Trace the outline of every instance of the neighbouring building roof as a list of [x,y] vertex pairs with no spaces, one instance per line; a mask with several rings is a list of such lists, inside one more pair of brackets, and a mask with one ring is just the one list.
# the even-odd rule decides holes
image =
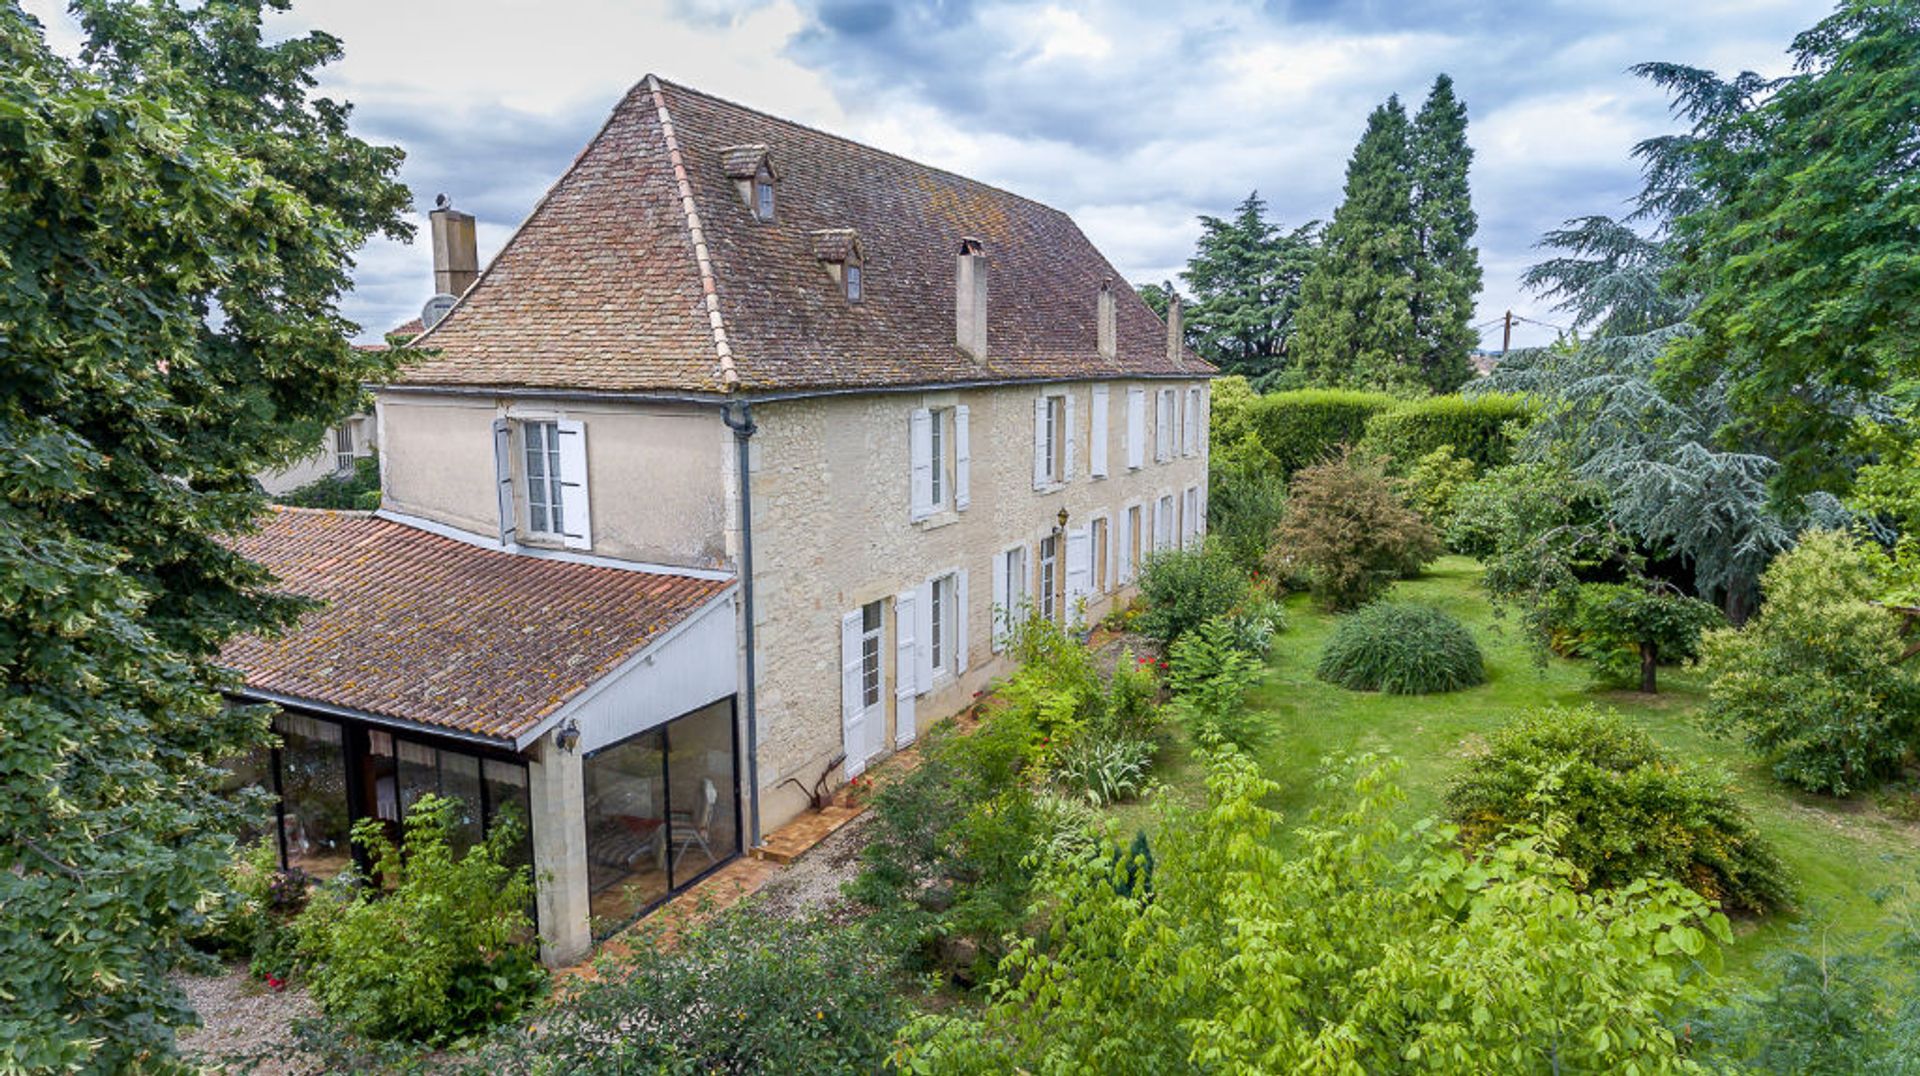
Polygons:
[[524,732],[733,584],[728,580],[713,580],[570,563],[490,550],[365,513],[276,507],[259,532],[233,540],[239,551],[272,570],[290,592],[326,602],[279,637],[243,636],[230,642],[221,655],[258,692],[504,740]]
[[[1067,215],[1021,196],[648,76],[624,97],[605,125],[447,317],[416,342],[434,354],[403,371],[401,384],[615,391],[748,392],[1143,375],[1210,375],[1213,368],[1188,351],[1169,357],[1164,324],[1129,287],[1117,289],[1118,356],[1107,360],[1098,353],[1096,297],[1103,280],[1120,276]],[[990,263],[988,357],[983,364],[955,345],[955,255],[964,236],[981,237]],[[863,301],[853,305],[820,266],[815,237],[844,229],[857,235],[864,266]],[[774,220],[759,221],[734,178],[763,152],[774,163],[777,185]]]

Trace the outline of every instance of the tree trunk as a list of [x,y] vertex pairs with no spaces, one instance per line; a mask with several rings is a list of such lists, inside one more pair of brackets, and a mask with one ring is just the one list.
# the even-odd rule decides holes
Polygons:
[[1655,645],[1644,641],[1640,646],[1641,668],[1641,680],[1640,689],[1643,693],[1652,694],[1657,693],[1656,677],[1658,653]]

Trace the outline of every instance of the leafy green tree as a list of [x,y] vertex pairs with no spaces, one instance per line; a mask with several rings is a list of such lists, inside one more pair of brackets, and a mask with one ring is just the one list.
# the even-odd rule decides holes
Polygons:
[[1304,279],[1293,344],[1296,363],[1318,384],[1409,391],[1426,387],[1421,366],[1421,347],[1412,311],[1418,245],[1412,199],[1414,180],[1407,115],[1396,95],[1374,111],[1347,167],[1343,200],[1324,233],[1321,253]]
[[1304,848],[1285,854],[1272,843],[1282,819],[1265,804],[1282,791],[1238,751],[1204,751],[1209,803],[1198,813],[1169,803],[1154,845],[1151,890],[1128,887],[1132,857],[1113,845],[1048,865],[1036,908],[1053,919],[1047,940],[1023,939],[1000,965],[1000,979],[979,1011],[924,1016],[907,1026],[896,1064],[913,1073],[1090,1072],[1137,1074],[1224,1072],[1697,1072],[1667,1022],[1677,1008],[1702,997],[1701,980],[1680,972],[1731,936],[1725,919],[1696,894],[1668,880],[1640,880],[1616,890],[1581,892],[1574,868],[1555,854],[1553,831],[1516,834],[1471,860],[1457,846],[1452,828],[1424,824],[1405,831],[1386,819],[1401,798],[1384,766],[1364,768],[1346,801],[1321,809],[1300,833]]
[[287,623],[299,606],[268,594],[265,574],[220,543],[219,535],[249,526],[264,505],[249,476],[307,453],[314,433],[340,418],[364,381],[388,375],[392,356],[350,348],[355,327],[338,313],[353,253],[373,229],[404,236],[396,151],[367,146],[347,132],[345,107],[309,95],[314,67],[338,55],[338,41],[318,33],[266,45],[259,32],[262,3],[140,4],[98,1],[79,6],[88,39],[79,62],[52,53],[38,24],[13,4],[0,4],[0,251],[0,315],[9,375],[0,382],[0,814],[0,995],[0,1069],[113,1072],[175,1069],[174,1030],[193,1018],[167,974],[184,960],[183,934],[199,927],[233,849],[231,834],[258,802],[219,795],[217,763],[267,740],[266,714],[223,704],[216,652],[234,633]]
[[[1852,465],[1848,434],[1859,411],[1897,381],[1920,373],[1920,70],[1920,4],[1912,0],[1850,0],[1792,43],[1796,74],[1755,88],[1748,106],[1704,115],[1687,147],[1686,164],[1702,193],[1699,205],[1675,218],[1677,277],[1701,298],[1690,319],[1691,334],[1675,343],[1665,371],[1683,391],[1726,382],[1730,430],[1771,443],[1783,466],[1775,482],[1794,494],[1845,482]],[[1687,69],[1647,69],[1662,81],[1691,77]]]
[[1303,277],[1314,262],[1319,224],[1314,221],[1288,232],[1267,220],[1265,203],[1254,191],[1236,209],[1230,220],[1202,215],[1202,235],[1182,277],[1195,297],[1184,316],[1196,350],[1227,372],[1257,378],[1278,372],[1285,364]]
[[1571,624],[1577,636],[1576,653],[1592,660],[1602,682],[1618,685],[1637,684],[1641,693],[1656,694],[1658,665],[1697,660],[1702,632],[1725,623],[1716,607],[1686,595],[1659,581],[1648,580],[1623,583],[1588,583],[1580,585]]
[[1413,181],[1412,209],[1415,229],[1414,293],[1412,299],[1413,330],[1420,347],[1421,380],[1435,392],[1452,392],[1473,376],[1468,354],[1478,341],[1471,319],[1482,281],[1477,249],[1471,243],[1478,223],[1471,202],[1468,174],[1473,154],[1466,140],[1467,115],[1464,104],[1455,96],[1451,77],[1440,74],[1412,125],[1410,139]]

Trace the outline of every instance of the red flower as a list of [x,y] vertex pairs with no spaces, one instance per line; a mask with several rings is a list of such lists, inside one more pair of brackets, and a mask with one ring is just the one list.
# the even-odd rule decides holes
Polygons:
[[282,991],[286,985],[283,980],[271,974],[267,974],[265,978],[267,985],[272,989],[276,991]]

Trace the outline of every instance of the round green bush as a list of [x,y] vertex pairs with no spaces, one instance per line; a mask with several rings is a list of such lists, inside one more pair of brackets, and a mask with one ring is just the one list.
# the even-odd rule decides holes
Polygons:
[[1763,913],[1792,903],[1788,872],[1731,791],[1724,777],[1668,757],[1646,734],[1617,715],[1588,706],[1575,709],[1552,707],[1533,712],[1501,728],[1452,782],[1445,797],[1447,811],[1469,849],[1488,845],[1516,827],[1554,830],[1558,853],[1580,870],[1591,888],[1616,888],[1646,877],[1670,878],[1731,909]]
[[1349,689],[1407,695],[1454,691],[1485,682],[1483,654],[1468,629],[1455,618],[1430,606],[1384,601],[1372,603],[1343,618],[1321,656],[1317,671],[1318,678]]

